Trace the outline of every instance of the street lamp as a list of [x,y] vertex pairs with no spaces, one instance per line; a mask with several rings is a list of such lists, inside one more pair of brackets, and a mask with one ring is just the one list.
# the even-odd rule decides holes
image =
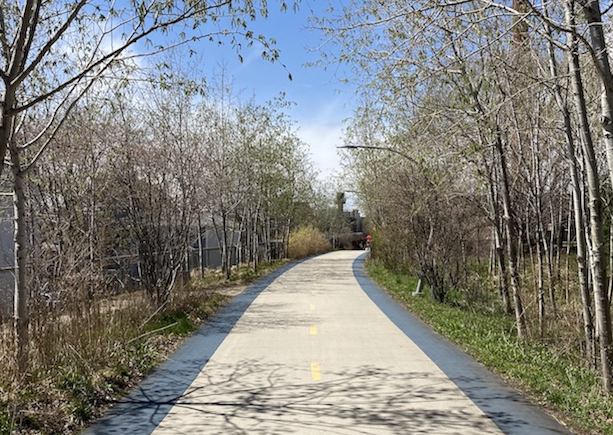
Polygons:
[[[370,149],[381,150],[397,154],[411,162],[413,164],[418,164],[413,158],[402,152],[390,147],[369,145],[353,145],[349,144],[347,145],[337,146],[338,149]],[[416,290],[411,294],[414,296],[419,296],[423,295],[422,286],[423,288],[423,283],[422,274],[420,273],[418,278],[418,282]]]

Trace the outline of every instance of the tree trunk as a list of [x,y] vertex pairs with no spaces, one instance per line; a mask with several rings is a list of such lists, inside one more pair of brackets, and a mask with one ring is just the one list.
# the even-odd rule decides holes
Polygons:
[[[544,224],[541,216],[539,223],[540,227],[539,231],[541,234],[541,242],[543,246],[544,253],[546,262],[545,264],[547,268],[548,290],[551,307],[551,313],[554,318],[557,316],[556,291],[555,287],[553,267],[553,244],[549,244],[546,235]],[[552,226],[553,228],[553,221]]]
[[204,254],[204,248],[202,227],[200,214],[199,212],[197,217],[198,231],[198,243],[199,265],[199,271],[201,276],[204,276],[205,267]]
[[[565,298],[567,304],[570,300],[570,255],[571,250],[572,228],[572,220],[573,214],[572,212],[574,208],[573,194],[571,192],[570,198],[570,202],[568,208],[567,233],[566,237],[567,241],[565,268]],[[573,180],[573,193],[575,188]],[[571,163],[572,165],[576,165],[576,161],[575,163]],[[570,169],[576,171],[576,167],[574,169]],[[581,269],[578,273],[582,273]],[[582,266],[585,268],[585,265]],[[574,144],[573,147],[574,150]]]
[[509,272],[513,294],[517,331],[519,338],[527,338],[527,332],[524,309],[522,303],[517,260],[515,221],[512,211],[505,155],[502,142],[501,134],[497,127],[495,145],[499,160],[501,189],[506,235],[509,266]]
[[579,0],[580,4],[588,24],[589,36],[594,55],[594,60],[601,80],[603,91],[601,97],[601,108],[603,135],[605,143],[610,178],[613,179],[613,75],[611,71],[608,55],[607,44],[602,19],[600,4],[599,0]]
[[267,262],[270,262],[272,259],[272,254],[271,227],[271,222],[270,217],[267,217],[266,219],[264,232],[265,236],[265,245],[266,253],[265,257]]
[[[487,173],[489,188],[489,193],[494,224],[495,246],[495,254],[498,260],[499,288],[500,295],[502,296],[504,312],[511,315],[512,310],[507,273],[506,261],[503,243],[504,245],[503,225],[498,198],[495,187],[495,176],[496,172],[495,167],[496,158],[493,149],[492,152],[493,162],[491,167],[488,167],[484,157],[484,165],[487,169]],[[481,136],[481,144],[484,145],[484,141]]]
[[[609,245],[610,249],[609,256],[609,273],[610,275],[608,279],[607,301],[609,306],[609,311],[610,311],[613,294],[613,228],[609,228]],[[613,219],[613,215],[611,218]]]
[[[497,268],[497,259],[496,242],[495,240],[497,236],[496,234],[496,230],[492,228],[492,233],[494,236],[494,242],[490,243],[490,247],[488,259],[488,272],[490,276],[494,276],[496,274],[494,270]],[[500,297],[502,294],[500,291]]]
[[24,179],[25,174],[22,172],[19,151],[11,149],[10,154],[13,167],[13,173],[14,193],[13,198],[14,214],[14,322],[17,370],[20,376],[27,377],[29,366],[29,291],[26,280],[27,239],[26,232],[26,207]]
[[223,258],[222,263],[222,267],[224,271],[226,279],[230,280],[231,274],[231,248],[229,240],[229,231],[228,226],[227,217],[226,213],[222,213],[222,229],[223,247],[222,252]]
[[[569,69],[574,99],[579,120],[579,130],[582,143],[588,189],[588,203],[590,219],[590,230],[592,282],[596,313],[596,323],[600,347],[602,377],[604,389],[609,393],[613,392],[613,377],[611,347],[611,327],[609,306],[607,300],[604,264],[605,256],[604,250],[603,209],[600,193],[600,182],[597,168],[597,164],[588,119],[576,44],[573,39],[571,45]],[[598,2],[591,6],[596,9],[598,20],[594,21],[594,9],[584,8],[588,22],[595,23],[590,28],[590,35],[594,42],[603,44],[603,49],[605,48]],[[565,4],[567,24],[574,28],[574,10],[572,0],[568,0]],[[608,68],[608,62],[606,51],[598,55],[605,58]],[[568,38],[573,38],[571,33]],[[607,145],[607,153],[610,151]]]
[[236,232],[233,230],[233,236],[232,240],[236,239],[237,241],[235,249],[236,253],[236,265],[238,266],[245,263],[244,258],[244,245],[243,243],[244,239],[244,235],[246,231],[245,226],[246,221],[242,218],[240,218],[239,213],[236,213],[236,220],[239,222],[238,229]]
[[254,271],[257,272],[259,264],[259,251],[258,228],[258,224],[259,210],[254,214],[253,227],[253,235],[252,233],[253,241],[253,253]]
[[284,241],[283,245],[284,249],[283,255],[281,258],[283,259],[288,258],[289,246],[289,241],[291,229],[291,220],[289,217],[287,220],[287,225],[284,234]]
[[[544,256],[547,256],[546,243],[546,237],[543,224],[541,179],[540,162],[538,144],[538,139],[534,138],[531,143],[531,148],[533,163],[533,180],[535,192],[534,193],[534,199],[537,217],[536,234],[536,246],[538,266],[537,291],[537,295],[539,319],[539,337],[544,338],[546,326],[546,321],[545,317],[546,313],[544,282]],[[530,234],[530,229],[527,227],[527,233]],[[529,226],[527,218],[526,226]]]
[[[554,282],[561,282],[561,266],[560,268],[561,260],[561,253],[563,249],[563,240],[564,236],[563,227],[564,220],[562,202],[560,205],[558,213],[558,217],[555,234],[556,258],[554,270],[555,270],[554,278]],[[553,218],[553,201],[550,195],[550,207],[552,211],[552,220]],[[552,232],[551,246],[554,247],[554,232]]]
[[[595,348],[595,342],[591,298],[589,290],[589,269],[586,262],[587,247],[581,185],[580,168],[576,156],[573,131],[570,112],[567,104],[563,97],[560,85],[556,82],[554,89],[554,95],[563,118],[566,143],[566,156],[569,163],[572,189],[571,204],[575,223],[576,253],[578,268],[578,276],[580,292],[582,300],[584,333],[586,345],[586,355],[590,365],[594,366]],[[569,41],[571,48],[568,54],[568,59],[570,66],[571,79],[576,109],[580,114],[579,126],[582,131],[582,142],[591,143],[591,136],[585,115],[584,101],[582,97],[582,88],[575,45],[574,36],[570,34]],[[569,212],[566,268],[567,272],[566,283],[566,299],[569,300],[569,260],[571,237],[571,216]],[[552,43],[550,42],[548,47],[549,61],[551,74],[554,79],[558,78],[557,64]],[[574,21],[568,9],[570,5],[566,2],[568,24],[574,25]],[[547,33],[552,34],[550,28]]]
[[545,332],[545,315],[546,311],[545,304],[544,277],[543,254],[541,246],[542,246],[541,241],[542,236],[539,229],[539,236],[537,237],[536,244],[538,266],[537,293],[538,306],[539,318],[539,337],[543,339]]
[[499,269],[499,291],[502,297],[504,310],[506,314],[510,314],[512,311],[511,300],[509,296],[508,283],[507,273],[506,266],[506,260],[501,238],[502,238],[499,229],[496,229],[496,253],[498,257]]
[[[537,199],[538,231],[540,235],[539,243],[542,245],[542,252],[545,258],[545,265],[547,268],[548,290],[551,307],[551,313],[553,317],[557,317],[557,310],[555,294],[555,287],[553,269],[553,254],[548,243],[542,213],[542,202],[539,195]],[[554,247],[552,243],[550,247]],[[542,260],[541,265],[542,267]]]

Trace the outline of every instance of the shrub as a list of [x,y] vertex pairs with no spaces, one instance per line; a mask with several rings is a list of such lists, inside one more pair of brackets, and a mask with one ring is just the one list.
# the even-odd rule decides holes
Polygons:
[[307,227],[302,227],[290,234],[289,243],[288,255],[290,258],[299,259],[314,255],[320,254],[328,251],[331,249],[331,245],[322,232],[311,226],[305,226]]

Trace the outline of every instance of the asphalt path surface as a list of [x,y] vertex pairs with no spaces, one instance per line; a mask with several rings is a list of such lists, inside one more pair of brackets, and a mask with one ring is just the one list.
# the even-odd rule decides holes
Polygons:
[[538,435],[571,434],[568,430],[500,381],[497,377],[435,333],[399,306],[365,276],[362,268],[364,251],[341,251],[320,256],[288,266],[248,288],[191,338],[165,363],[123,401],[112,408],[109,413],[86,431],[86,435],[247,434],[267,435],[286,434],[501,434]]

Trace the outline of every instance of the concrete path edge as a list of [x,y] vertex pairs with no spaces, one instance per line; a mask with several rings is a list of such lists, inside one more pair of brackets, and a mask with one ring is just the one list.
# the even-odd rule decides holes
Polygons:
[[[352,265],[353,273],[363,291],[395,325],[427,355],[506,435],[573,435],[570,431],[507,385],[498,377],[414,316],[386,293],[367,276],[364,270],[365,253],[357,258]],[[192,336],[165,362],[124,399],[110,408],[106,415],[84,431],[84,435],[96,435],[129,434],[148,435],[152,433],[201,371],[248,307],[272,282],[288,270],[306,260],[302,260],[285,266],[253,284],[235,298]]]
[[369,278],[364,271],[364,264],[367,254],[363,254],[354,261],[353,272],[362,289],[387,317],[429,357],[506,435],[524,435],[528,434],[551,435],[558,434],[573,435],[568,429],[529,401],[515,390],[505,384],[503,380],[432,329],[404,308]]
[[123,399],[109,409],[105,415],[83,431],[83,435],[93,435],[130,434],[147,435],[151,434],[202,370],[236,323],[251,304],[275,279],[305,260],[301,260],[285,265],[249,286],[241,293],[235,297],[177,349],[168,360],[164,362]]

